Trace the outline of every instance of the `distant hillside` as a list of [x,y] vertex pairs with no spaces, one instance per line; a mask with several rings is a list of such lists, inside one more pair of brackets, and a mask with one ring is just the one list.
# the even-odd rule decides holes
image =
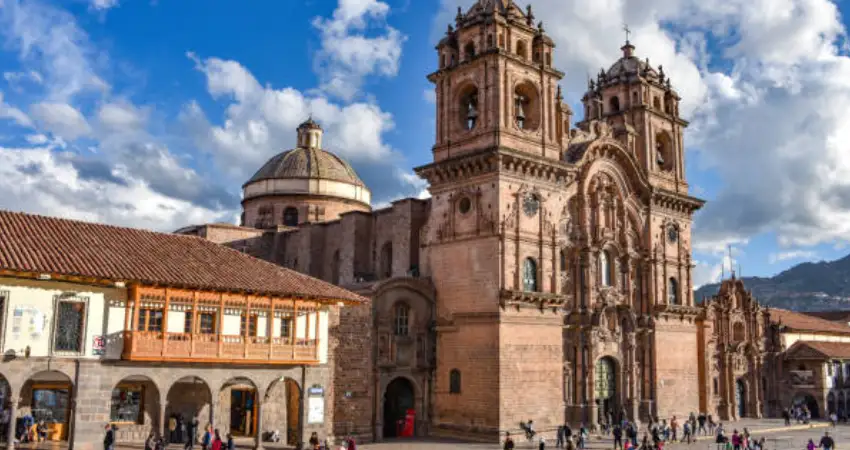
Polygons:
[[[801,311],[840,310],[850,310],[850,254],[841,259],[829,262],[805,263],[800,264],[769,278],[755,277],[743,277],[744,284],[763,305]],[[720,284],[712,284],[703,286],[695,291],[695,299],[699,302],[705,297],[711,297],[717,293]]]

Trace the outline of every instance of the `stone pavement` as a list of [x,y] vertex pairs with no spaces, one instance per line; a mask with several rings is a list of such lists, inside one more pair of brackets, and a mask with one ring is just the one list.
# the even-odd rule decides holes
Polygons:
[[[842,448],[846,443],[850,443],[850,424],[841,424],[833,428],[822,422],[805,425],[793,425],[785,428],[781,420],[774,419],[754,420],[748,419],[735,422],[730,422],[723,424],[729,434],[736,429],[741,432],[746,427],[755,438],[765,437],[767,450],[805,450],[805,445],[808,439],[813,439],[817,443],[826,430],[835,438],[837,448]],[[358,445],[358,450],[499,450],[501,445],[494,444],[462,442],[448,439],[438,439],[418,439],[393,440],[377,443]],[[664,450],[718,450],[712,438],[701,436],[697,441],[689,445],[682,443],[669,443]],[[16,447],[22,450],[67,450],[67,444],[50,442],[38,444],[24,444]],[[592,436],[589,443],[588,450],[614,450],[611,438]],[[538,441],[530,442],[521,438],[515,440],[517,449],[537,449]],[[251,439],[237,440],[237,445],[240,450],[252,449]],[[118,445],[116,450],[141,450],[141,445]],[[554,441],[547,441],[546,449],[554,449]],[[266,450],[279,449],[271,444],[265,444]],[[182,446],[169,446],[169,450],[182,450]],[[198,445],[195,450],[201,450]]]

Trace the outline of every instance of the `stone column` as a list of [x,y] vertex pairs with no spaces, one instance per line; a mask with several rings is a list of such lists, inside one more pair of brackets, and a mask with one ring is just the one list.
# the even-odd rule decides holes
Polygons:
[[263,422],[263,403],[260,399],[259,391],[257,396],[256,413],[256,419],[255,442],[255,450],[263,450],[263,431],[264,427]]
[[9,401],[9,420],[8,427],[6,435],[7,445],[7,450],[14,450],[15,446],[14,442],[15,438],[15,434],[17,409],[19,400],[15,395],[11,395]]
[[166,416],[167,400],[160,401],[161,407],[159,413],[159,430],[160,436],[165,437],[167,436],[168,428]]
[[210,408],[209,414],[210,414],[209,422],[215,429],[216,423],[216,416],[219,405],[219,402],[217,401],[216,394],[213,394],[211,399]]

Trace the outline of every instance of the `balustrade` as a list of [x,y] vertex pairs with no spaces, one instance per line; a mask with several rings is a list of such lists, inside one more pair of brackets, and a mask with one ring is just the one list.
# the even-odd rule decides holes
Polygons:
[[[188,361],[221,360],[232,362],[244,361],[278,363],[288,363],[293,361],[306,362],[318,362],[317,351],[319,343],[318,339],[296,339],[294,347],[290,337],[279,337],[269,338],[264,336],[252,337],[229,335],[174,333],[166,333],[164,340],[162,332],[132,331],[124,331],[124,358],[131,360],[184,360]],[[221,342],[221,355],[219,355],[219,342]]]

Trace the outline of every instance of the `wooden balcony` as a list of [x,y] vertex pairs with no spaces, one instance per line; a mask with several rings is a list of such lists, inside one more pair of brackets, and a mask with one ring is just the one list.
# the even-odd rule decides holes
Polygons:
[[260,364],[319,364],[318,349],[319,341],[315,339],[296,339],[276,337],[270,339],[266,337],[247,337],[236,335],[169,333],[145,331],[125,331],[124,335],[122,359],[134,361],[163,361],[213,363]]

